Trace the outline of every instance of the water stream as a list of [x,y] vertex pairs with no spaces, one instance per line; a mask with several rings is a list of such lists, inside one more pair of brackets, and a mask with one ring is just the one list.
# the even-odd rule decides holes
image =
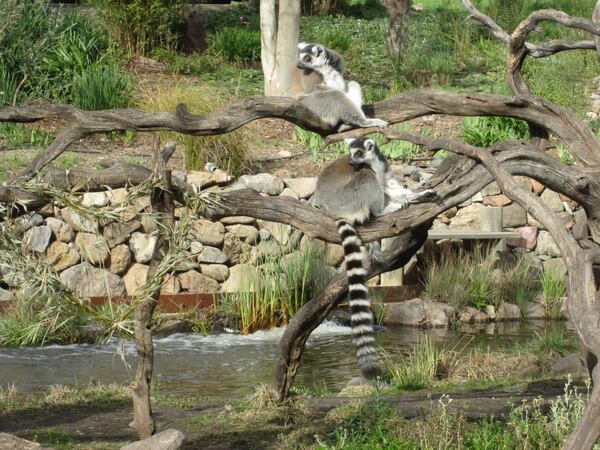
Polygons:
[[[283,329],[260,331],[248,336],[225,334],[204,336],[200,334],[178,334],[155,339],[155,382],[172,393],[202,395],[220,398],[238,398],[251,392],[255,386],[268,381],[274,355]],[[14,385],[20,390],[44,389],[53,384],[86,385],[91,381],[127,383],[135,369],[135,347],[133,341],[116,340],[103,344],[59,345],[23,348],[0,348],[0,386]],[[492,347],[514,344],[535,337],[535,332],[550,327],[559,332],[567,332],[565,322],[517,322],[495,325],[491,328],[477,330],[470,328],[459,330],[431,329],[427,330],[405,327],[390,327],[378,335],[378,344],[390,353],[405,351],[428,336],[435,342],[443,342],[451,346],[488,345]],[[343,388],[349,379],[357,373],[355,351],[351,342],[350,329],[326,322],[315,330],[308,342],[297,379],[297,386],[324,387],[335,391]]]

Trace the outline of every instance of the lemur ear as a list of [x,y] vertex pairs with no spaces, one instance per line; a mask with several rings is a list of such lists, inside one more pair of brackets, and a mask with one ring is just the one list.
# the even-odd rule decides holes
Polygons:
[[345,140],[344,138],[344,142],[348,145],[350,145],[357,139],[353,138],[347,138]]
[[374,149],[375,148],[375,144],[373,140],[369,139],[366,139],[364,143],[364,148],[369,151]]
[[298,50],[302,51],[308,44],[304,42],[302,42],[298,43],[298,47],[297,45]]
[[324,51],[324,47],[320,45],[315,45],[313,48],[313,52],[316,56],[320,56]]

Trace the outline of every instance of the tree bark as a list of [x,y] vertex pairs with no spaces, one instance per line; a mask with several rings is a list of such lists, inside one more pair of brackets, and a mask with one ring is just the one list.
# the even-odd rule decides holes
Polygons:
[[404,55],[404,50],[408,43],[410,35],[409,36],[410,13],[412,0],[384,0],[384,4],[388,12],[388,25],[389,29],[388,46],[388,50],[390,55],[395,61],[399,62]]

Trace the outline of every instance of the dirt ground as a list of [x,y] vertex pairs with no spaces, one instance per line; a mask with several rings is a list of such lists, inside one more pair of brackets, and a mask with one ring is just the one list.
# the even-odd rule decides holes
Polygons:
[[[239,408],[226,405],[219,405],[184,408],[158,405],[153,408],[159,431],[172,428],[180,429],[186,436],[185,449],[265,449],[286,448],[284,436],[293,432],[299,436],[305,436],[307,446],[314,442],[314,434],[323,431],[324,416],[335,408],[355,401],[375,401],[374,396],[363,399],[339,397],[316,397],[303,400],[304,408],[293,410],[279,409],[276,413],[261,417],[261,412],[246,409],[242,414]],[[135,440],[135,433],[127,426],[132,418],[132,407],[129,400],[115,402],[97,403],[81,403],[64,407],[20,410],[12,414],[0,414],[0,430],[56,448],[101,449],[118,448],[126,443]],[[507,415],[511,406],[538,399],[546,403],[563,394],[564,380],[544,380],[513,388],[460,391],[444,393],[453,400],[446,407],[463,414],[469,421],[491,416],[500,418]],[[377,397],[398,410],[408,419],[425,416],[440,407],[438,401],[442,394],[438,392],[420,392],[400,395]]]

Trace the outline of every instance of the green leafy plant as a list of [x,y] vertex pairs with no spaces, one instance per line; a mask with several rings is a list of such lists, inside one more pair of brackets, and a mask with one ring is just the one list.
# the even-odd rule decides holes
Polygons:
[[130,102],[130,98],[134,88],[132,82],[129,77],[118,68],[113,66],[93,65],[87,69],[84,73],[74,79],[72,90],[72,101],[74,105],[82,109],[91,111],[98,110],[124,108],[128,106]]
[[568,165],[572,165],[574,161],[572,154],[571,154],[567,148],[562,146],[558,146],[556,150],[557,151],[557,155],[560,161],[565,164]]
[[245,63],[256,61],[260,58],[261,41],[259,32],[237,27],[227,27],[218,31],[208,39],[210,42],[209,47],[211,52],[222,57],[227,61]]
[[38,127],[29,127],[21,124],[5,122],[0,124],[0,138],[4,147],[14,148],[25,147],[30,147],[41,148],[47,146],[55,136],[51,133],[47,132]]
[[541,279],[542,291],[542,300],[547,311],[551,317],[560,317],[560,311],[563,303],[563,299],[567,293],[567,289],[564,275],[555,272],[551,270],[543,270]]
[[488,147],[499,141],[506,140],[524,139],[528,137],[528,126],[526,122],[516,119],[504,117],[470,117],[463,120],[464,127],[462,137],[466,142],[472,145],[482,147]]

